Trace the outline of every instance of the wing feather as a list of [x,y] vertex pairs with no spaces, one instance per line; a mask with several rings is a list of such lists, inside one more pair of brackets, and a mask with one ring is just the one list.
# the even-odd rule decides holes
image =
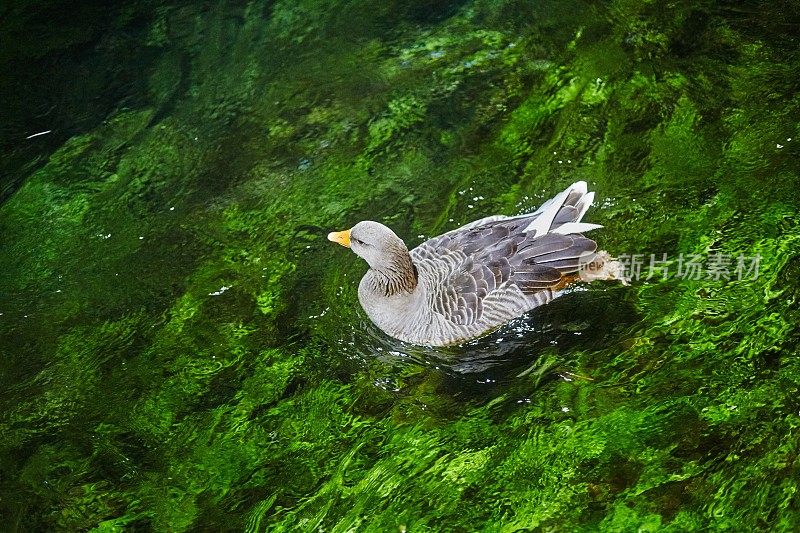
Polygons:
[[[424,258],[440,270],[431,286],[432,296],[432,309],[457,326],[475,324],[489,309],[491,318],[505,316],[503,310],[517,304],[520,298],[527,298],[526,308],[530,309],[550,300],[563,285],[565,280],[596,257],[597,244],[580,233],[599,226],[580,222],[593,201],[594,193],[587,192],[586,182],[576,182],[533,213],[514,217],[492,216],[472,223],[430,240],[411,251],[413,256]],[[487,301],[492,301],[491,307],[485,308]]]

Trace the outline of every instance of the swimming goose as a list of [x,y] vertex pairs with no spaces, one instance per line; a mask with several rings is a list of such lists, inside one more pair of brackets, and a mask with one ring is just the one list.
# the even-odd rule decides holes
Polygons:
[[594,195],[582,180],[571,185],[532,213],[509,217],[500,215],[486,217],[428,240],[410,251],[402,240],[388,227],[373,221],[362,221],[348,230],[329,233],[328,239],[349,248],[368,263],[369,269],[360,282],[358,290],[359,301],[370,319],[388,335],[409,343],[434,346],[459,344],[492,331],[499,326],[553,299],[569,284],[581,280],[610,279],[624,281],[622,265],[604,251],[597,251],[597,243],[581,234],[603,226],[582,222],[582,218],[592,203]]

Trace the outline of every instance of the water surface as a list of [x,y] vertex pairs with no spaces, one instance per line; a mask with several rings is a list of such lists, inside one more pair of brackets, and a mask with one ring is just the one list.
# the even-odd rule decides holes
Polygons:
[[[800,530],[800,368],[798,346],[800,69],[797,3],[459,1],[455,2],[254,2],[143,2],[124,5],[22,2],[1,10],[2,180],[0,184],[0,516],[9,531],[515,531]],[[389,339],[368,322],[355,297],[366,264],[325,239],[326,233],[371,218],[389,225],[411,246],[484,215],[525,213],[580,178],[598,193],[587,220],[606,226],[592,234],[606,250],[643,266],[629,286],[599,283],[577,289],[483,338],[448,350],[416,347]]]

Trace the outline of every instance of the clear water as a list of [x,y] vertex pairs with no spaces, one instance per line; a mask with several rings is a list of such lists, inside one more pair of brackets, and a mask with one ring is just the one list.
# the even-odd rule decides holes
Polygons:
[[[0,94],[3,98],[0,227],[0,514],[7,531],[651,531],[800,529],[800,429],[798,150],[800,113],[797,3],[583,2],[269,2],[19,4],[0,8]],[[592,236],[619,257],[643,256],[642,275],[628,286],[602,283],[581,287],[488,336],[459,347],[435,350],[392,341],[369,323],[357,302],[356,289],[366,264],[325,239],[325,233],[371,218],[391,226],[410,246],[481,216],[528,211],[576,179],[587,179],[598,200],[586,219],[606,226]],[[738,274],[738,258],[759,258],[759,273]],[[701,263],[697,279],[684,275],[688,258]],[[666,253],[668,276],[649,268]]]

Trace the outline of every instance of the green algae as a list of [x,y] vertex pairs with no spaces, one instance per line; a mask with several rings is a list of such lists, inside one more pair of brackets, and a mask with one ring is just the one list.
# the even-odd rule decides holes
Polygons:
[[[145,75],[141,108],[119,108],[106,122],[68,140],[1,206],[0,381],[0,513],[11,530],[485,531],[666,531],[800,528],[798,453],[800,421],[798,159],[798,54],[787,34],[792,26],[756,25],[758,12],[684,3],[526,3],[478,1],[446,3],[292,2],[161,6],[139,34],[156,58]],[[325,233],[370,217],[391,225],[410,245],[483,215],[528,210],[576,179],[587,179],[599,197],[590,219],[606,226],[595,237],[614,254],[645,254],[644,276],[627,287],[600,286],[570,295],[488,338],[447,353],[394,344],[365,322],[354,293],[364,265],[324,240]],[[728,258],[714,276],[677,277],[681,257]],[[737,257],[760,257],[758,275],[737,276]],[[649,275],[649,256],[666,254],[668,275]],[[458,365],[485,351],[489,364]]]

